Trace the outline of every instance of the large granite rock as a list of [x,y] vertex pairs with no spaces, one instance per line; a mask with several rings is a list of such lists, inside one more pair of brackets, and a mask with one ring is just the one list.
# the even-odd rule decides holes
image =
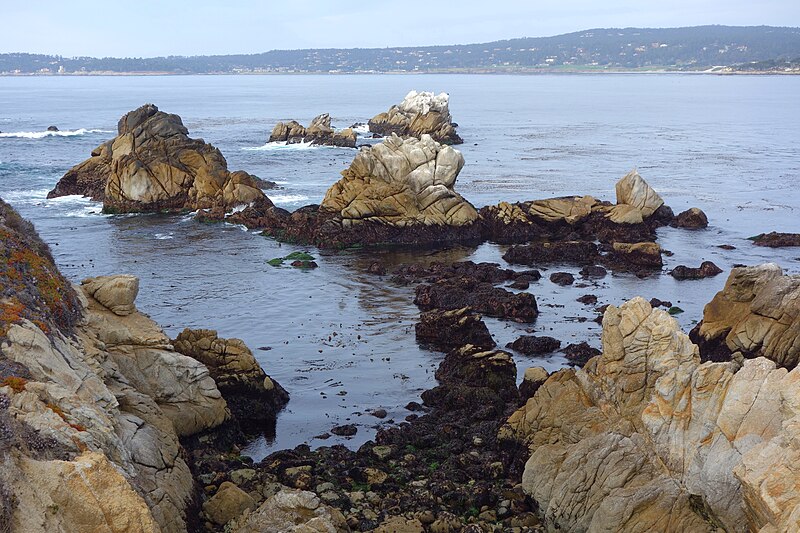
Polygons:
[[338,510],[323,504],[315,494],[311,492],[286,488],[269,498],[255,511],[246,515],[239,520],[240,524],[232,529],[233,533],[343,533],[351,531],[344,518]]
[[511,416],[499,436],[526,444],[531,452],[523,474],[522,487],[538,504],[547,528],[575,531],[749,531],[791,531],[800,528],[800,477],[796,475],[800,434],[800,370],[786,371],[763,357],[745,362],[743,367],[730,363],[701,363],[698,349],[665,311],[652,309],[646,301],[637,297],[618,308],[610,306],[603,319],[603,354],[593,359],[581,370],[564,369],[551,375],[524,407]]
[[425,134],[429,135],[435,140],[444,144],[459,144],[464,142],[455,131],[456,125],[452,121],[449,110],[449,96],[446,92],[435,95],[431,92],[419,92],[411,90],[399,105],[392,106],[388,112],[380,113],[368,121],[370,131],[382,135],[396,134],[402,137],[415,137],[420,138]]
[[704,308],[703,319],[691,333],[693,341],[699,344],[703,358],[717,361],[730,359],[733,354],[748,358],[763,356],[786,368],[794,368],[800,360],[800,275],[784,275],[782,269],[776,264],[768,263],[758,266],[733,268],[724,287]]
[[463,155],[456,150],[438,143],[426,134],[420,139],[402,139],[393,135],[381,144],[361,149],[347,170],[342,172],[343,177],[328,190],[320,208],[340,214],[343,226],[351,226],[366,222],[374,222],[402,227],[415,225],[462,226],[473,224],[478,218],[476,209],[454,190],[455,181],[464,164]]
[[94,150],[91,158],[68,171],[49,194],[49,198],[71,194],[81,194],[103,201],[104,209],[111,212],[154,212],[166,210],[179,210],[214,209],[226,211],[238,205],[247,204],[264,196],[253,177],[244,172],[228,172],[226,161],[218,149],[200,139],[191,139],[179,116],[162,112],[155,105],[147,104],[123,116],[118,123],[118,136]]
[[331,126],[331,118],[329,114],[325,113],[314,118],[307,128],[295,121],[291,121],[287,123],[278,122],[273,129],[268,142],[284,142],[288,144],[303,143],[311,143],[315,145],[322,145],[355,148],[357,137],[353,129],[347,128],[337,132]]
[[186,328],[180,333],[173,343],[176,351],[199,361],[208,368],[211,376],[224,397],[234,417],[246,426],[254,424],[263,429],[268,424],[273,424],[277,413],[289,399],[288,393],[275,381],[266,374],[250,350],[241,339],[220,339],[215,330],[194,330]]

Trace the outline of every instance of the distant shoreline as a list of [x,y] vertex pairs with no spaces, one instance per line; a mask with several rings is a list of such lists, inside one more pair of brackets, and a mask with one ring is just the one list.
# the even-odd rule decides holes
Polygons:
[[429,71],[381,71],[359,72],[304,71],[288,72],[207,72],[185,73],[151,71],[131,72],[111,72],[103,71],[64,73],[12,73],[6,72],[0,73],[0,77],[14,78],[35,77],[114,77],[137,76],[269,76],[328,75],[333,76],[350,75],[354,76],[381,75],[512,75],[526,76],[547,75],[605,75],[609,74],[646,75],[673,75],[760,76],[770,75],[783,76],[800,75],[800,70],[785,71],[771,70],[748,71],[722,70],[702,70],[692,71],[686,70],[652,69],[645,70],[629,69],[600,70],[592,69],[554,69],[544,70],[533,69],[529,70],[451,70]]

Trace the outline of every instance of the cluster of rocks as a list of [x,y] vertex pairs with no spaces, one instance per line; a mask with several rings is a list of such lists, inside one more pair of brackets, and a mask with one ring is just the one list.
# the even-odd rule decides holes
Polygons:
[[278,122],[273,129],[267,142],[283,142],[287,144],[308,143],[315,145],[333,146],[355,148],[357,139],[355,131],[350,127],[336,132],[331,126],[331,118],[329,114],[325,113],[314,118],[308,127],[304,127],[296,121]]
[[381,113],[369,120],[368,125],[370,131],[377,134],[387,136],[393,134],[403,137],[413,137],[420,138],[424,135],[429,135],[436,141],[443,144],[461,144],[463,141],[456,132],[457,125],[452,120],[449,110],[449,95],[445,93],[435,94],[431,92],[418,92],[413,90],[408,93],[400,104],[392,106],[387,112]]
[[155,105],[147,104],[123,116],[118,123],[118,136],[93,150],[90,158],[69,170],[48,194],[48,198],[79,194],[102,202],[106,212],[152,212],[207,209],[217,212],[219,218],[236,206],[247,204],[265,196],[254,177],[244,171],[228,172],[226,161],[218,149],[200,139],[191,139],[179,116],[162,112]]

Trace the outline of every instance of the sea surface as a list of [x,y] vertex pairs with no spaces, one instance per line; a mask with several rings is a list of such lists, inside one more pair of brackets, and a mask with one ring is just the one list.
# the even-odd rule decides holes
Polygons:
[[[231,170],[242,169],[282,186],[267,195],[287,210],[318,202],[356,153],[352,149],[269,145],[266,141],[276,121],[295,119],[306,125],[317,114],[330,112],[335,128],[349,127],[389,108],[412,89],[451,93],[451,112],[466,143],[458,147],[467,161],[455,187],[476,206],[585,193],[614,201],[614,182],[635,167],[676,212],[697,205],[709,215],[710,228],[699,231],[660,229],[658,242],[675,255],[665,258],[664,274],[645,279],[617,274],[591,284],[558,287],[546,279],[554,271],[578,272],[574,266],[543,265],[544,278],[529,289],[537,298],[541,314],[534,326],[487,319],[487,324],[501,347],[521,334],[547,334],[567,343],[585,341],[600,348],[600,329],[594,308],[574,301],[583,294],[596,294],[600,304],[619,304],[636,295],[668,300],[685,311],[675,317],[687,330],[701,318],[703,306],[722,287],[732,265],[776,261],[790,273],[800,273],[800,248],[775,250],[753,246],[746,238],[764,231],[800,231],[800,76],[618,75],[484,75],[222,76],[152,77],[0,77],[0,196],[34,222],[65,275],[76,282],[93,275],[132,273],[142,278],[137,305],[175,337],[184,327],[217,329],[221,336],[244,338],[267,372],[290,392],[291,400],[278,419],[276,431],[255,440],[246,452],[258,459],[274,449],[308,443],[313,446],[343,443],[354,448],[370,438],[378,426],[402,421],[409,413],[404,406],[434,384],[433,373],[443,355],[416,346],[413,327],[419,313],[413,302],[413,289],[365,272],[374,259],[390,265],[446,259],[502,262],[504,247],[492,244],[413,252],[400,250],[325,252],[309,249],[321,267],[309,272],[268,266],[267,260],[306,248],[282,244],[234,225],[197,223],[190,215],[103,215],[100,205],[76,196],[47,201],[46,194],[69,168],[88,157],[92,149],[115,135],[117,119],[147,101],[181,116],[191,135],[215,144],[227,158]],[[714,260],[726,273],[708,280],[677,282],[665,273],[678,264],[697,266],[704,260]],[[559,353],[540,359],[514,354],[520,373],[533,364],[553,370],[567,364]],[[355,423],[360,429],[354,438],[315,439],[341,423]],[[387,409],[388,419],[378,420],[367,411]],[[45,131],[54,124],[61,132]]]

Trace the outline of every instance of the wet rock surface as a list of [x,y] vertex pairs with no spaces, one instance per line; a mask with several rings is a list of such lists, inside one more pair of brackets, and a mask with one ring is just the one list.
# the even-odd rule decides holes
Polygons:
[[671,226],[679,228],[697,229],[706,228],[708,225],[708,219],[705,213],[698,208],[691,208],[676,215],[674,220],[670,224]]
[[529,293],[513,293],[505,289],[497,287],[487,282],[480,282],[474,278],[462,277],[442,280],[431,284],[422,284],[417,287],[414,301],[422,310],[439,309],[452,310],[469,307],[484,315],[508,319],[520,322],[534,322],[539,313],[535,297]]
[[771,232],[769,233],[761,234],[752,238],[753,243],[758,246],[773,247],[793,247],[800,246],[800,234],[794,233],[789,233]]
[[671,276],[679,280],[694,279],[702,279],[715,276],[723,272],[721,269],[711,261],[705,261],[698,267],[687,267],[683,265],[680,265],[674,268],[670,273]]
[[526,355],[541,355],[554,352],[561,347],[561,341],[552,337],[546,336],[536,336],[526,335],[520,337],[511,343],[507,343],[506,347]]

